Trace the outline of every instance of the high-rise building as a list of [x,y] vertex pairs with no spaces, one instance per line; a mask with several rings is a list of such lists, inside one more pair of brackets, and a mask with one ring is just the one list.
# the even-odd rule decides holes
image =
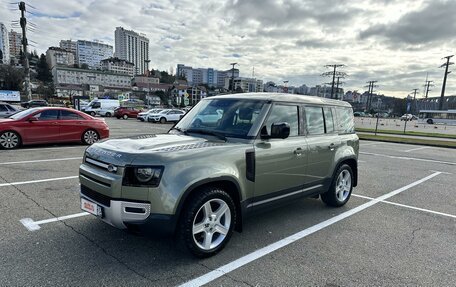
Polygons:
[[135,65],[135,73],[141,75],[139,74],[144,74],[147,69],[148,71],[148,65],[147,61],[151,60],[149,59],[149,39],[143,35],[131,30],[126,30],[122,27],[117,27],[115,31],[115,52],[114,56],[121,59],[131,62]]
[[22,35],[19,33],[12,30],[8,33],[9,43],[9,53],[11,58],[16,57],[14,58],[19,58],[22,48]]
[[5,25],[2,23],[0,23],[0,63],[9,63],[10,61],[9,41],[8,38],[8,32]]
[[101,69],[101,60],[106,59],[112,57],[113,53],[113,46],[97,42],[81,40],[77,40],[77,48],[76,53],[77,57],[77,61],[79,65],[87,64],[90,69]]
[[61,40],[59,44],[59,47],[73,53],[76,58],[77,50],[77,41],[69,40]]

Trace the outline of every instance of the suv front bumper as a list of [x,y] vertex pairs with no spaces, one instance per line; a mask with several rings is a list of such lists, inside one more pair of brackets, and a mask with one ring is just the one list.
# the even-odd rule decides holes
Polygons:
[[92,198],[86,195],[81,192],[80,197],[85,199],[98,205],[101,209],[101,215],[98,216],[105,222],[117,228],[121,229],[125,229],[127,228],[126,224],[144,224],[147,220],[150,215],[150,204],[146,203],[140,203],[127,201],[113,200],[109,200],[109,205],[103,204]]

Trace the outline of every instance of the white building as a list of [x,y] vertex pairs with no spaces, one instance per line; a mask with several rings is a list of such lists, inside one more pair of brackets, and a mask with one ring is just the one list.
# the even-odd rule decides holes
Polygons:
[[120,59],[127,60],[135,65],[135,74],[144,74],[147,69],[148,71],[148,64],[145,62],[149,61],[149,39],[145,37],[145,35],[135,32],[131,30],[126,30],[122,27],[117,27],[115,31],[115,52],[114,56]]
[[77,41],[69,40],[61,40],[59,44],[59,47],[68,51],[74,54],[75,58],[76,63],[77,61],[76,55],[77,53]]
[[133,77],[134,73],[134,64],[125,60],[120,59],[111,57],[112,58],[105,59],[101,61],[101,69],[104,70],[110,71],[116,73],[122,74],[126,74],[132,77]]
[[92,85],[101,86],[105,88],[130,88],[131,76],[124,74],[120,74],[108,71],[104,71],[84,69],[80,69],[68,67],[59,66],[55,66],[52,70],[53,79],[56,86],[65,85]]
[[[210,68],[194,68],[178,63],[176,77],[186,77],[187,81],[190,86],[197,86],[202,84],[206,84],[211,87],[216,87],[220,88],[225,86],[225,78],[232,77],[233,70],[220,71]],[[239,77],[239,69],[234,69],[234,77]]]
[[19,59],[21,50],[22,50],[22,35],[12,30],[8,33],[9,47],[10,51],[9,49],[10,58],[15,58]]
[[77,46],[76,55],[79,66],[83,64],[87,64],[90,69],[101,69],[101,60],[106,59],[112,57],[113,53],[113,46],[109,45],[98,42],[87,41],[83,40],[77,40]]
[[68,66],[73,66],[75,63],[75,57],[73,53],[64,49],[56,47],[49,47],[49,48],[46,52],[46,60],[49,67],[51,69],[55,66],[59,65]]
[[[234,90],[235,92],[238,88],[242,88],[242,92],[263,92],[263,82],[262,80],[258,80],[255,78],[236,77],[238,78],[234,78]],[[229,90],[231,86],[230,83],[232,79],[230,77],[226,77],[225,80],[225,89]]]
[[9,43],[8,32],[5,25],[2,23],[0,23],[0,55],[1,53],[0,59],[0,63],[3,63],[8,64],[10,61],[10,54]]

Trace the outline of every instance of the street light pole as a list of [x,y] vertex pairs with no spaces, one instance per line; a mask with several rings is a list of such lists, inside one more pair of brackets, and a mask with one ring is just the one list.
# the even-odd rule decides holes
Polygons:
[[147,100],[148,107],[150,108],[150,78],[149,80],[150,73],[148,68],[150,61],[151,60],[148,59],[144,60],[146,66],[147,74],[148,91]]
[[237,63],[233,63],[229,64],[232,65],[232,75],[231,88],[231,92],[234,93],[234,69],[235,65],[239,64]]

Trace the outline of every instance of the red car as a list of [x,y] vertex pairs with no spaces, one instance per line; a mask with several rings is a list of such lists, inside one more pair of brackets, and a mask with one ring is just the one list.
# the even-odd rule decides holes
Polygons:
[[22,145],[51,143],[74,142],[82,142],[90,145],[101,139],[109,138],[109,128],[103,119],[98,119],[76,110],[65,108],[57,108],[43,107],[41,108],[32,108],[15,114],[5,119],[0,119],[0,148],[7,149],[12,149]]
[[114,116],[118,119],[122,118],[124,119],[133,118],[137,118],[138,114],[143,111],[141,109],[137,109],[132,107],[119,107],[114,110]]

